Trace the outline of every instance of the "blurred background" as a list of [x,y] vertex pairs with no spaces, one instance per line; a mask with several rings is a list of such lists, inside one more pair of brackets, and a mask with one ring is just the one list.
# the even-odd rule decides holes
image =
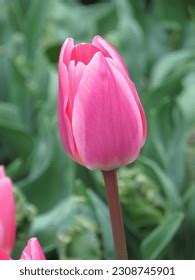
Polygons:
[[130,74],[136,85],[147,115],[149,129],[147,142],[138,160],[130,166],[120,168],[119,173],[120,194],[124,216],[129,255],[129,259],[195,259],[195,2],[191,0],[95,0],[0,0],[0,163],[6,166],[8,174],[14,182],[17,205],[17,240],[13,257],[18,257],[24,244],[30,236],[37,236],[45,251],[48,259],[114,259],[114,252],[111,231],[103,181],[99,171],[92,172],[74,163],[65,155],[59,137],[57,125],[57,64],[60,47],[66,37],[74,37],[76,42],[90,41],[94,35],[99,34],[103,36],[118,49],[126,61]]

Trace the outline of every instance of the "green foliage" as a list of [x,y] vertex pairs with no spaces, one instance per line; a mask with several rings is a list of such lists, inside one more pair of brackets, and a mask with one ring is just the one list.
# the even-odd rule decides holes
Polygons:
[[[195,259],[195,225],[194,221],[195,211],[195,131],[195,51],[195,1],[177,0],[172,1],[166,0],[144,1],[131,0],[73,1],[62,0],[50,1],[0,0],[0,162],[6,166],[8,174],[14,181],[16,194],[18,235],[13,257],[17,257],[29,236],[37,235],[49,259],[114,259],[113,241],[111,235],[111,229],[102,178],[100,172],[92,172],[75,164],[65,155],[59,138],[57,124],[57,62],[61,44],[66,37],[74,37],[76,42],[89,40],[98,33],[107,39],[121,52],[127,64],[131,77],[135,82],[146,112],[148,123],[148,139],[137,162],[130,166],[120,168],[119,173],[120,194],[124,217],[128,248],[130,258],[154,259],[158,258],[175,259]],[[94,3],[87,6],[81,3]]]
[[180,226],[183,218],[183,214],[179,212],[177,213],[172,212],[167,215],[167,217],[160,225],[143,240],[141,249],[142,251],[143,257],[146,259],[154,259],[158,257],[165,247],[171,240]]

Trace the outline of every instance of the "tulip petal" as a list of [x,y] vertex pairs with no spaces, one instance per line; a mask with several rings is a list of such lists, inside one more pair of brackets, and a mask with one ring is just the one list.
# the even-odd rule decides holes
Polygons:
[[36,239],[38,238],[31,238],[28,242],[26,246],[23,251],[20,259],[23,260],[45,260],[45,256],[38,240]]
[[13,188],[11,180],[7,177],[6,176],[0,179],[0,247],[9,255],[11,252],[13,248],[15,240],[16,228],[15,205],[13,192]]
[[134,96],[134,97],[139,108],[142,120],[143,126],[143,134],[142,147],[144,144],[146,139],[147,133],[147,124],[144,110],[139,99],[139,96],[134,85],[134,84],[129,77],[128,70],[125,63],[120,55],[116,50],[116,49],[112,47],[109,43],[100,36],[98,35],[99,36],[95,36],[92,42],[92,44],[98,47],[103,51],[107,51],[110,55],[112,59],[108,58],[106,59],[108,60],[119,70],[126,79]]
[[87,65],[94,55],[95,53],[100,51],[100,49],[93,45],[88,43],[82,43],[80,44],[75,46],[72,52],[71,56],[71,60],[74,60],[75,62],[76,65],[79,61]]
[[5,170],[4,166],[0,166],[0,179],[6,176]]
[[142,138],[142,123],[138,107],[129,87],[125,79],[119,71],[111,64],[109,65],[102,53],[96,53],[91,61],[86,67],[78,88],[74,103],[73,112],[73,118],[72,122],[74,137],[79,154],[83,162],[88,168],[93,169],[111,170],[123,164],[127,164],[136,158],[140,150],[140,142]]
[[72,131],[70,121],[65,111],[67,106],[68,100],[69,84],[68,77],[68,73],[66,67],[63,63],[59,63],[59,83],[58,104],[58,120],[59,130],[62,140],[64,147],[69,155],[73,157],[74,151],[74,143],[72,135]]
[[70,62],[71,58],[71,54],[74,47],[74,40],[71,38],[67,38],[64,42],[61,48],[60,52],[59,63],[63,63],[67,66]]
[[99,48],[103,53],[107,53],[107,56],[113,58],[114,61],[115,59],[115,63],[117,63],[119,68],[120,68],[122,72],[124,72],[128,73],[128,70],[125,63],[120,55],[116,50],[114,47],[101,37],[101,36],[98,35],[94,37],[92,41],[92,45],[93,45]]
[[140,112],[142,121],[143,128],[143,132],[142,145],[140,146],[143,146],[145,142],[147,134],[147,123],[145,113],[144,111],[141,103],[135,86],[131,79],[129,77],[128,73],[122,70],[122,72],[121,72],[121,68],[118,63],[115,60],[108,58],[105,59],[119,70],[117,71],[120,71],[125,78],[129,86],[131,91],[134,96],[136,102]]
[[[67,68],[69,65],[71,57],[71,53],[74,46],[73,39],[69,38],[64,43],[61,49],[59,60],[59,78],[58,109],[58,122],[59,130],[64,148],[71,158],[78,158],[77,152],[73,136],[71,124],[71,116],[72,118],[71,108],[74,98],[71,87],[72,87],[72,83],[71,83]],[[76,75],[80,80],[81,71],[80,71],[82,67],[80,63],[78,63],[78,69]]]
[[0,260],[11,260],[11,258],[1,247],[0,250]]
[[147,134],[147,123],[145,113],[139,98],[139,96],[137,92],[136,88],[134,84],[130,79],[129,77],[127,81],[130,87],[131,91],[133,94],[136,102],[139,109],[140,115],[141,115],[143,131],[143,134],[141,146],[143,146],[146,140]]
[[69,91],[68,102],[66,111],[68,115],[70,120],[72,119],[72,110],[75,96],[81,79],[85,68],[85,64],[81,62],[78,62],[76,66],[75,64],[75,61],[71,61],[68,68],[69,87]]

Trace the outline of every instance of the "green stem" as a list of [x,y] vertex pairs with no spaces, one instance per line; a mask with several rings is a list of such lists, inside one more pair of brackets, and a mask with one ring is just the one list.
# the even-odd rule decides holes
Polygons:
[[119,196],[117,177],[117,173],[115,169],[111,171],[102,171],[106,188],[110,215],[111,220],[113,237],[114,241],[115,249],[115,253],[118,260],[128,260],[125,235],[124,226]]

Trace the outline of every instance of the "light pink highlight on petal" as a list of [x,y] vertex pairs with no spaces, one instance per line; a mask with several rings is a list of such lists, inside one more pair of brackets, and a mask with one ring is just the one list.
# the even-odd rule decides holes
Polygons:
[[38,240],[36,239],[38,238],[31,238],[28,242],[26,246],[23,251],[20,259],[23,260],[44,260],[46,259],[42,249]]
[[14,197],[13,190],[13,186],[11,181],[8,177],[4,176],[4,177],[0,179],[0,247],[9,255],[11,252],[13,248],[15,240],[16,230],[16,214]]
[[73,109],[73,121],[72,123],[74,136],[79,154],[83,161],[84,165],[91,169],[97,169],[108,170],[113,169],[121,165],[126,164],[134,160],[137,156],[140,150],[140,142],[142,138],[142,124],[139,111],[133,95],[125,79],[122,75],[116,68],[109,64],[101,53],[96,53],[91,61],[87,66],[80,82]]

